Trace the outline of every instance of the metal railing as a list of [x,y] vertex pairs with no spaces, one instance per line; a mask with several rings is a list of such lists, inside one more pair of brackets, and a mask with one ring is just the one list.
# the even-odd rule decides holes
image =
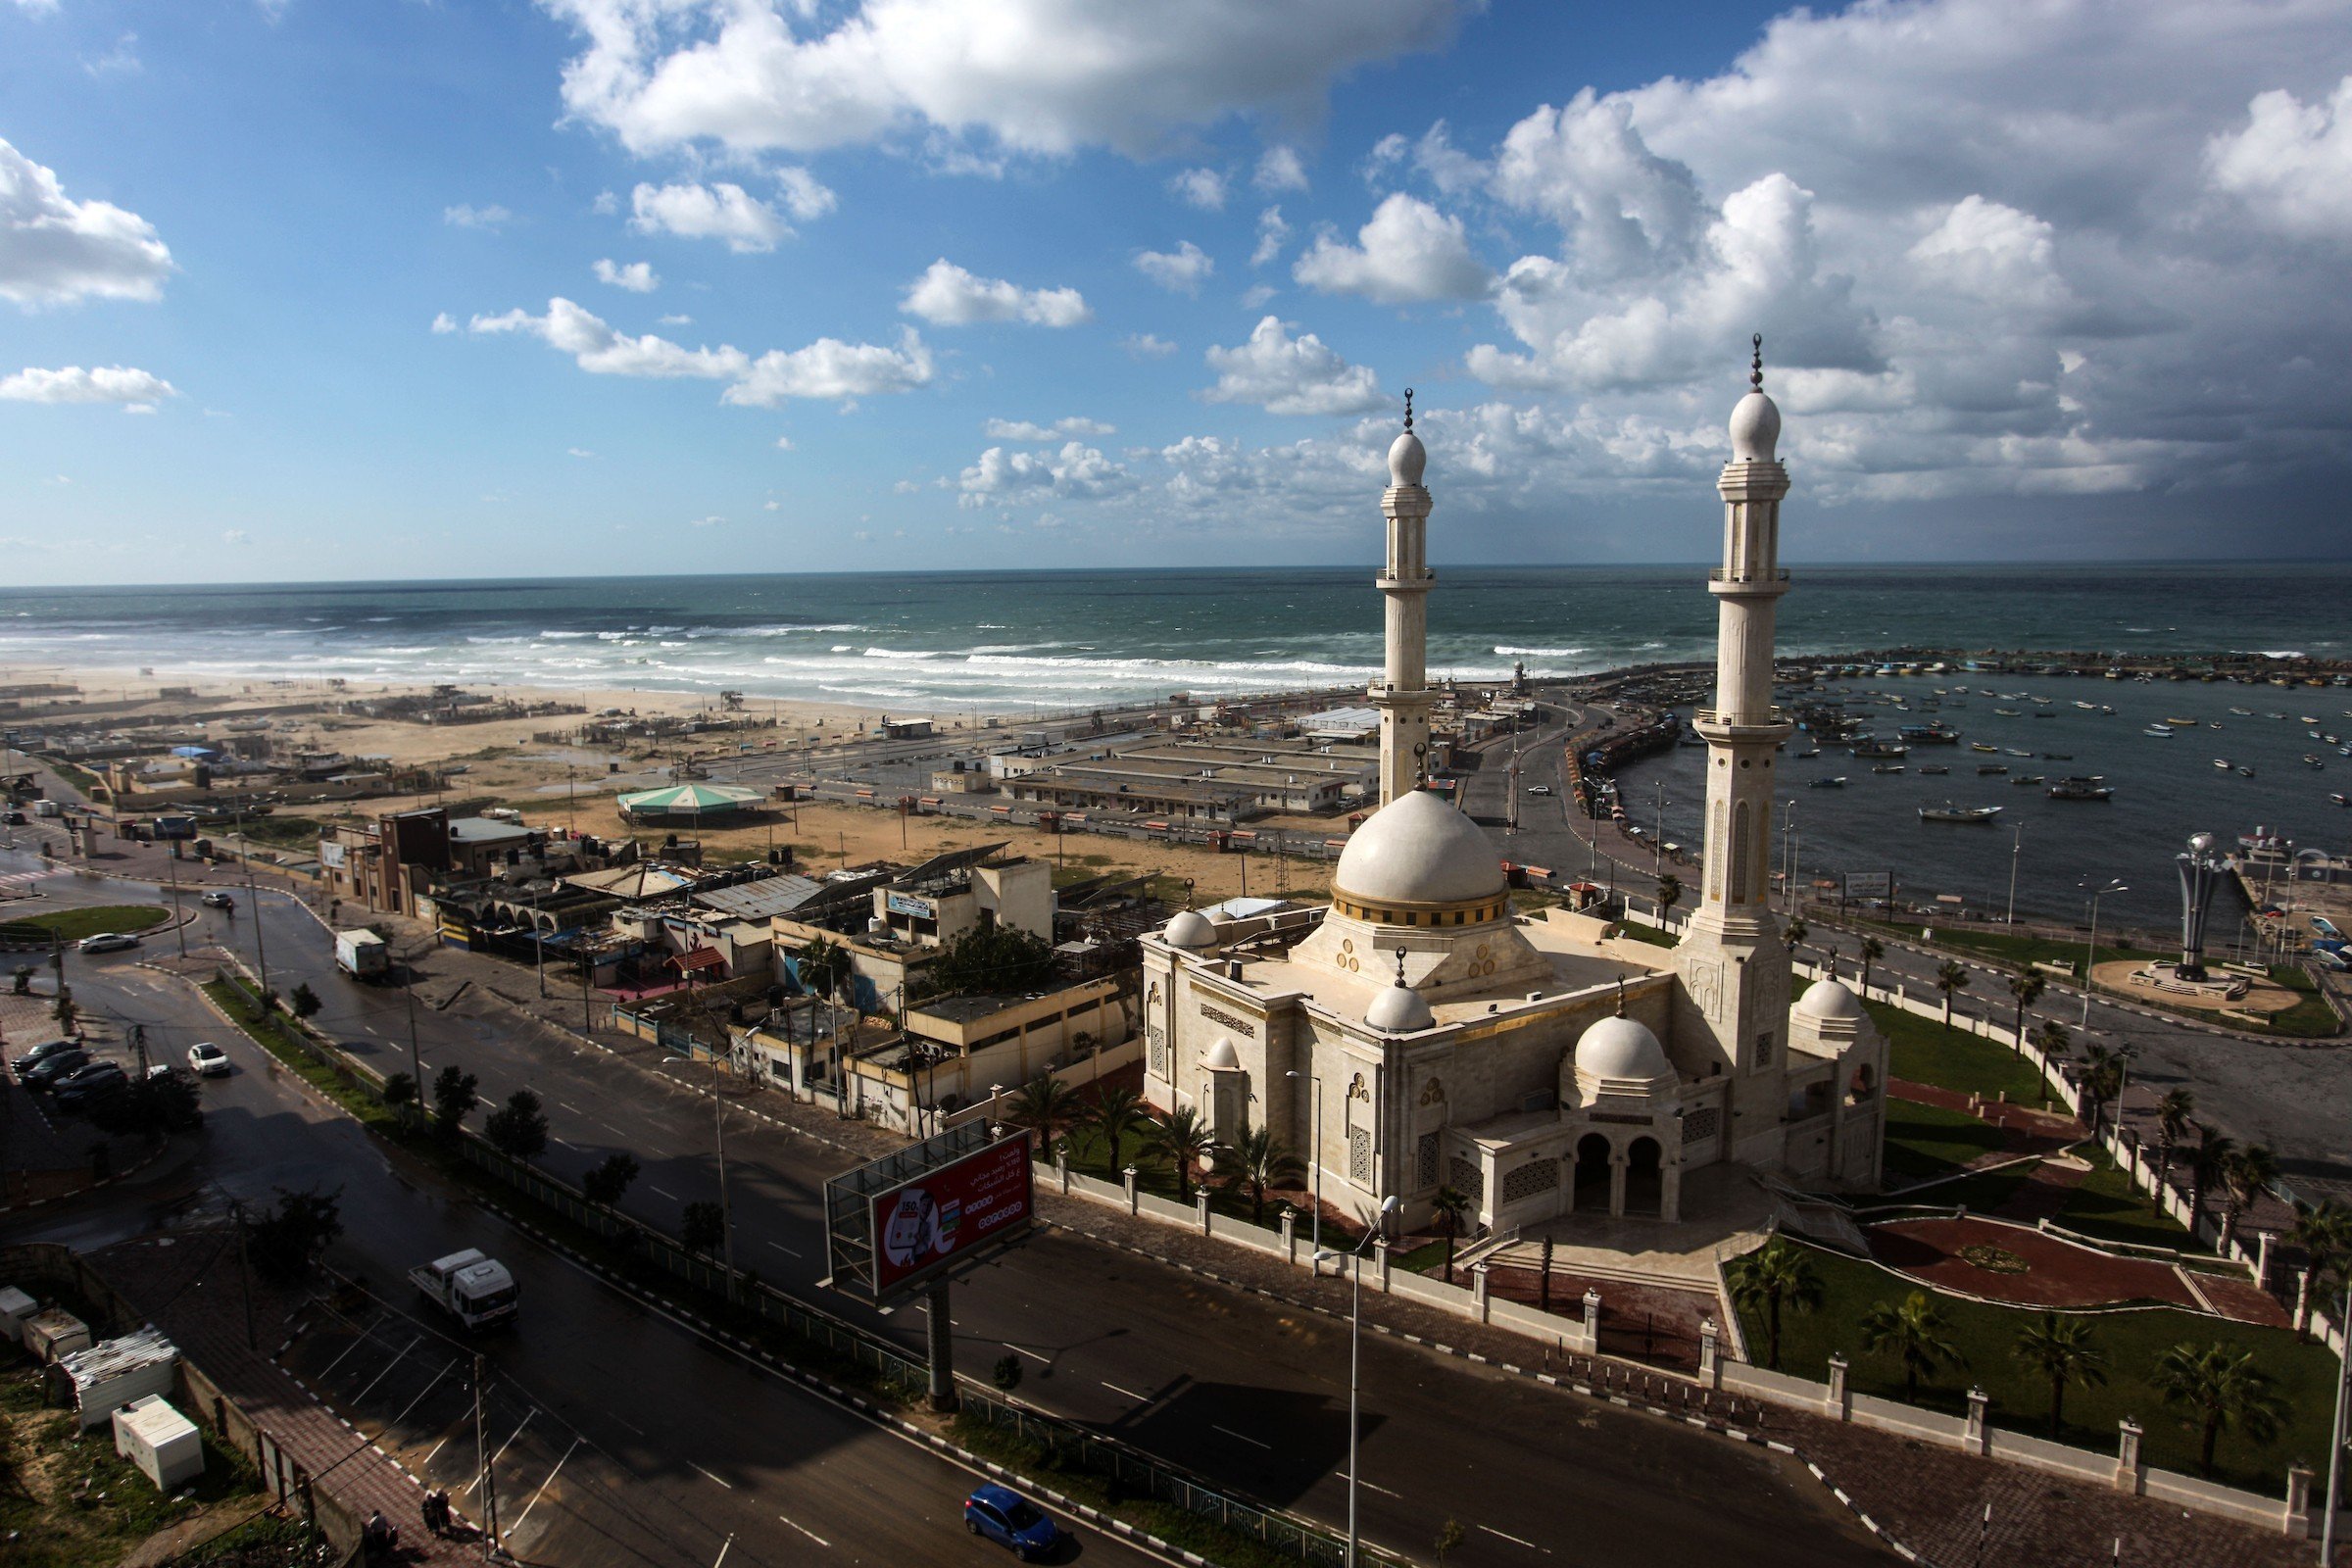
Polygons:
[[1759,727],[1783,725],[1789,722],[1788,712],[1779,706],[1766,708],[1761,714],[1737,712],[1714,708],[1698,708],[1693,710],[1692,723],[1716,724],[1733,727]]
[[1784,567],[1766,570],[1714,568],[1708,572],[1708,581],[1720,583],[1780,583],[1789,581],[1789,571]]

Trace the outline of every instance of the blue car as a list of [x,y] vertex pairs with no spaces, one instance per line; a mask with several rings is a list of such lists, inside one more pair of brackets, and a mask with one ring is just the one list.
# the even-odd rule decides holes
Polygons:
[[1022,1563],[1040,1559],[1053,1550],[1060,1534],[1053,1520],[1010,1490],[993,1484],[980,1487],[965,1499],[963,1514],[967,1532],[1008,1546]]

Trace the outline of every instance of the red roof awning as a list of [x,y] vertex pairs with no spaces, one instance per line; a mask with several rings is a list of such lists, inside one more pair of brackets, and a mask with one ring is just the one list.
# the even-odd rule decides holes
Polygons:
[[725,956],[716,949],[703,948],[665,958],[664,963],[682,975],[725,967]]

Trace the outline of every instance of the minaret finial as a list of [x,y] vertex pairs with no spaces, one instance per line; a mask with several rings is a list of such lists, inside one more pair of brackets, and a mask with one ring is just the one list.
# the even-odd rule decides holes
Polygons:
[[1758,333],[1751,336],[1753,355],[1751,363],[1751,390],[1761,391],[1763,374],[1761,352],[1762,335]]
[[1401,945],[1394,951],[1396,964],[1396,986],[1403,989],[1406,985],[1405,974],[1405,965],[1407,950]]
[[1414,389],[1407,387],[1404,391],[1405,412],[1403,428],[1407,431],[1412,430],[1413,426],[1412,401],[1414,396]]
[[1616,979],[1616,1005],[1615,1016],[1622,1017],[1626,1016],[1625,998],[1625,985],[1623,976],[1619,975]]

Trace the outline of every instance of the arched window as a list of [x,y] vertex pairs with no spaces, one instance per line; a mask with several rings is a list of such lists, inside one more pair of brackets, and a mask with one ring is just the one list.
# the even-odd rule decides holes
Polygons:
[[1751,808],[1749,803],[1742,801],[1735,807],[1731,851],[1731,904],[1743,904],[1749,900],[1750,864],[1752,856]]

